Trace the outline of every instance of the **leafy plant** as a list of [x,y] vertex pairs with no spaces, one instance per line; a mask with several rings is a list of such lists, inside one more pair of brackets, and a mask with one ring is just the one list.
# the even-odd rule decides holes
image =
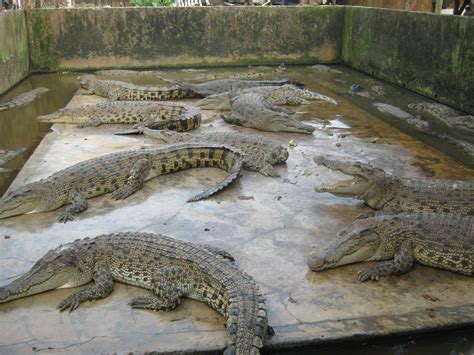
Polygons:
[[131,0],[131,3],[133,6],[150,7],[169,6],[172,5],[173,1],[174,0]]

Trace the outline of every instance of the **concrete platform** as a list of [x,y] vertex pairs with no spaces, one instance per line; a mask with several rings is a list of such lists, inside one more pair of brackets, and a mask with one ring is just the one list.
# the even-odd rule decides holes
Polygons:
[[[206,201],[186,204],[185,200],[223,177],[225,173],[216,169],[196,169],[160,177],[146,183],[144,189],[123,201],[115,202],[104,196],[89,201],[89,209],[73,222],[62,224],[56,222],[60,210],[0,220],[0,284],[4,284],[24,272],[49,249],[77,238],[127,230],[155,232],[193,242],[215,245],[232,253],[240,267],[254,277],[267,297],[270,323],[276,332],[267,349],[349,338],[355,336],[359,338],[474,324],[474,280],[468,277],[417,265],[407,275],[383,278],[378,282],[359,283],[356,273],[365,266],[358,264],[318,273],[309,272],[304,261],[311,247],[322,248],[346,225],[362,212],[369,210],[356,200],[315,193],[312,189],[317,185],[332,182],[347,176],[315,165],[311,158],[316,154],[327,154],[369,161],[402,176],[431,176],[437,178],[474,179],[474,172],[456,163],[448,157],[399,132],[337,96],[342,105],[315,104],[305,108],[318,117],[344,119],[353,129],[327,128],[315,131],[312,136],[292,134],[272,134],[229,126],[205,111],[202,130],[231,130],[265,135],[286,145],[291,138],[299,144],[290,150],[288,163],[277,168],[282,177],[271,179],[246,170],[240,179],[222,192]],[[0,305],[0,354],[22,354],[31,352],[80,354],[99,353],[121,353],[217,351],[225,347],[225,320],[206,305],[186,299],[175,312],[159,313],[131,309],[127,304],[131,298],[147,291],[116,283],[113,293],[106,299],[81,305],[74,313],[59,313],[55,308],[60,301],[77,290],[73,289],[57,290]],[[139,137],[113,136],[122,126],[105,126],[83,129],[57,123],[36,150],[10,188],[39,179],[77,162],[113,151],[157,144],[152,140]],[[103,99],[89,96],[75,96],[69,106]],[[332,97],[336,94],[311,83],[310,88]],[[380,138],[377,144],[371,143],[374,137]]]

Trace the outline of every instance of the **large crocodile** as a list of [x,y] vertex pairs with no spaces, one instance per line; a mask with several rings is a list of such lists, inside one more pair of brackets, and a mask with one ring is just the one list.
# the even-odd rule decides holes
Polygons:
[[11,109],[22,106],[34,100],[41,95],[45,93],[50,90],[48,88],[40,87],[19,95],[15,97],[11,100],[6,102],[0,103],[0,112],[2,111]]
[[363,219],[358,219],[341,232],[324,252],[311,252],[308,258],[308,265],[312,271],[319,271],[348,264],[366,261],[381,261],[369,268],[359,272],[359,280],[364,281],[369,279],[376,280],[381,276],[402,274],[408,271],[415,261],[422,264],[452,271],[467,275],[474,276],[474,217],[445,214],[427,213],[410,214],[404,213],[393,215],[384,215]]
[[95,75],[112,76],[155,76],[160,75],[163,73],[162,72],[154,70],[136,70],[116,69],[112,69],[108,70],[99,70],[94,73]]
[[89,94],[94,94],[114,100],[137,101],[152,101],[171,100],[200,97],[192,91],[178,86],[170,87],[139,86],[126,82],[114,80],[100,80],[90,76],[86,76],[80,79],[80,85]]
[[180,144],[159,148],[140,149],[117,152],[101,156],[84,161],[57,172],[47,178],[28,184],[13,191],[0,200],[0,219],[26,213],[50,211],[69,204],[59,218],[62,223],[73,219],[74,215],[87,210],[87,199],[108,193],[112,193],[112,198],[118,200],[123,199],[140,190],[144,182],[158,176],[186,169],[204,167],[214,167],[226,170],[229,174],[224,180],[192,198],[188,202],[206,198],[223,189],[239,176],[242,160],[240,152],[234,148],[215,144]]
[[123,123],[127,124],[136,123],[156,129],[169,129],[179,131],[185,131],[195,129],[201,124],[201,114],[198,108],[191,105],[166,102],[113,101],[108,101],[96,104],[86,105],[74,108],[64,108],[48,115],[38,116],[37,119],[41,121],[69,123],[80,124],[81,127],[98,126],[102,124],[108,124]]
[[237,93],[232,99],[231,113],[225,115],[221,115],[225,122],[242,126],[253,128],[264,131],[281,132],[289,132],[311,134],[316,129],[312,126],[304,123],[297,120],[289,114],[287,110],[271,104],[261,95],[253,92],[250,92],[241,94]]
[[224,144],[235,147],[243,153],[243,167],[248,170],[258,172],[266,176],[276,177],[281,176],[272,165],[276,164],[283,163],[287,160],[289,155],[287,149],[281,145],[275,142],[256,135],[243,134],[231,132],[213,132],[196,134],[182,133],[178,133],[168,130],[164,130],[158,131],[153,129],[143,128],[142,131],[145,135],[162,140],[167,143],[181,143],[198,142],[207,143]]
[[229,79],[217,79],[197,84],[176,80],[161,78],[164,81],[177,85],[185,90],[191,91],[202,97],[233,91],[246,89],[247,88],[263,86],[279,86],[287,84],[294,84],[295,82],[288,79],[272,80],[251,80]]
[[355,179],[330,185],[321,186],[314,189],[318,192],[329,192],[338,196],[356,196],[364,200],[367,205],[373,208],[393,212],[427,212],[450,213],[464,215],[474,215],[474,181],[411,179],[398,177],[387,173],[383,170],[361,162],[345,162],[333,160],[322,156],[314,157],[315,162],[328,168],[340,171],[348,175],[353,175]]
[[206,245],[198,245],[156,234],[127,232],[115,234],[101,235],[94,238],[79,239],[51,250],[40,259],[36,263],[29,271],[12,282],[0,288],[0,304],[20,298],[59,288],[67,288],[81,286],[94,280],[94,284],[82,289],[63,300],[57,307],[60,311],[77,309],[81,303],[104,298],[111,294],[114,281],[144,288],[152,291],[148,295],[132,299],[130,303],[131,307],[159,311],[171,311],[179,305],[182,297],[194,299],[205,303],[227,318],[227,348],[223,354],[258,354],[268,336],[272,335],[272,329],[268,327],[267,312],[264,299],[252,277],[242,271],[232,263],[233,259],[231,255],[217,248]]
[[[241,90],[241,94],[253,92],[262,95],[271,105],[293,105],[310,104],[312,100],[319,100],[328,102],[337,105],[337,101],[327,96],[302,88],[289,84],[278,86],[263,86]],[[194,104],[202,109],[215,110],[230,110],[232,94],[231,92],[212,95],[200,100]]]

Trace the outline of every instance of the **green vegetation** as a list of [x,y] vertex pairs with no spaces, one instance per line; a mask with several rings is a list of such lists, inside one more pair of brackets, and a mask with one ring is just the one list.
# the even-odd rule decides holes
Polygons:
[[173,1],[174,0],[131,0],[131,4],[134,6],[143,7],[153,7],[168,6],[172,5]]

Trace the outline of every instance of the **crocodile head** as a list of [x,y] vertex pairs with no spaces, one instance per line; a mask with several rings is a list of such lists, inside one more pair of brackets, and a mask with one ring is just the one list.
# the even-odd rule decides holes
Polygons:
[[[79,117],[77,115],[73,115],[71,109],[67,109],[63,108],[56,111],[50,114],[37,116],[36,118],[38,121],[47,122],[73,122],[71,121],[77,122]],[[91,119],[87,117],[83,117],[85,122],[88,118],[89,120]]]
[[373,220],[369,218],[367,219],[359,219],[340,232],[335,240],[325,249],[321,252],[313,251],[308,255],[307,264],[312,271],[321,271],[327,269],[358,262],[375,260],[379,260],[379,249],[381,242],[381,238],[373,224]]
[[315,129],[315,127],[304,123],[290,117],[286,113],[281,115],[277,115],[273,117],[265,123],[264,131],[281,132],[290,132],[306,134],[312,134]]
[[0,199],[0,219],[28,213],[37,210],[43,201],[43,197],[41,193],[34,183],[32,183],[19,188],[7,194],[4,198]]
[[79,83],[81,87],[87,90],[92,89],[94,83],[98,81],[94,78],[88,76],[84,76],[80,78]]
[[78,262],[71,248],[67,244],[50,251],[35,263],[31,269],[23,275],[9,284],[0,287],[0,303],[8,302],[20,298],[29,296],[50,290],[63,287],[74,287],[88,282],[92,279],[89,275],[83,274],[77,266]]
[[334,160],[322,156],[318,156],[313,159],[316,163],[324,166],[330,169],[337,170],[345,174],[353,176],[353,179],[341,181],[331,184],[320,186],[315,188],[315,192],[328,192],[338,196],[354,196],[362,198],[370,206],[374,208],[381,208],[386,198],[390,197],[393,189],[399,183],[399,179],[393,176],[388,174],[383,170],[361,162],[347,162]]

